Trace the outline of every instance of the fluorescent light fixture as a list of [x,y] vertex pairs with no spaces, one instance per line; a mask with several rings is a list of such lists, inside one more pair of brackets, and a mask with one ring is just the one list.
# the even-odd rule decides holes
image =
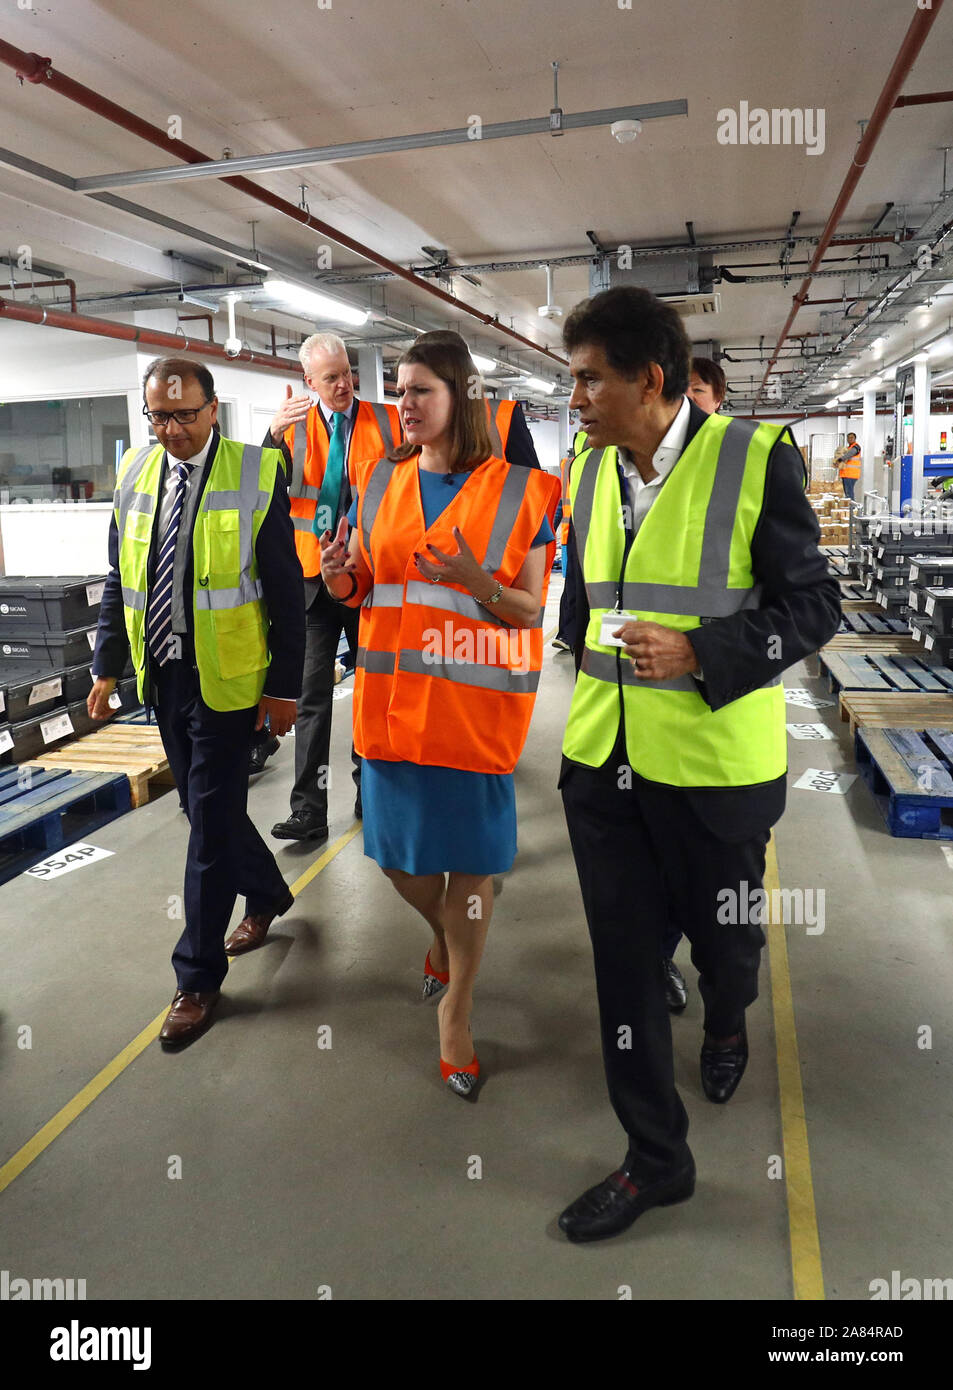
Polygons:
[[549,382],[537,377],[529,377],[520,384],[527,389],[548,394],[552,394],[555,390],[555,383]]
[[838,398],[834,396],[834,398],[826,402],[824,408],[827,409],[832,409],[838,405]]
[[494,372],[498,365],[496,360],[471,352],[470,356],[473,363],[481,373],[489,373]]
[[333,298],[317,293],[281,279],[269,278],[264,281],[263,289],[274,297],[287,302],[289,311],[303,313],[319,320],[325,319],[362,327],[370,316],[369,311],[358,309]]
[[951,341],[949,337],[944,337],[937,342],[928,346],[926,351],[930,358],[947,355],[951,347]]
[[884,347],[887,341],[886,337],[881,336],[875,339],[872,345],[873,351],[881,351]]

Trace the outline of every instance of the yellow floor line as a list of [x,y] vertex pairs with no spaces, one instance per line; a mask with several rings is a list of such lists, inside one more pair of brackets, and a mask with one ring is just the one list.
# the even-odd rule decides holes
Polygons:
[[[780,1096],[784,1170],[786,1185],[794,1294],[795,1300],[825,1300],[825,1294],[809,1150],[790,974],[784,925],[772,914],[766,930],[769,946],[771,984]],[[767,848],[764,884],[770,905],[779,901],[774,894],[780,887],[775,841],[773,835]]]
[[[0,1168],[0,1192],[10,1185],[157,1037],[168,1010],[168,1005],[73,1098]],[[356,822],[318,857],[290,888],[295,897],[360,832],[361,822]]]

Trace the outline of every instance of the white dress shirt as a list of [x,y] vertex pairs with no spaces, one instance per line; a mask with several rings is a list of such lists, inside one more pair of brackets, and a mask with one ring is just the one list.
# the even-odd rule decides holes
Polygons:
[[[174,466],[179,461],[166,453],[166,460],[168,465],[158,519],[158,535],[160,544],[172,514],[179,478]],[[186,484],[186,495],[189,490],[195,477],[201,475],[201,470],[206,461],[213,437],[212,430],[203,448],[194,456],[184,461],[193,467]]]
[[345,422],[343,426],[344,434],[344,458],[348,459],[351,434],[359,403],[355,396],[347,412],[335,412],[326,406],[324,402],[319,397],[318,404],[322,415],[328,426],[329,432],[333,433],[333,413],[345,413]]

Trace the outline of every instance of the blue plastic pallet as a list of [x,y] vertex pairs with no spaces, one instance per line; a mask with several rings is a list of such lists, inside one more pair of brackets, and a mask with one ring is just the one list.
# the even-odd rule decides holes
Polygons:
[[871,650],[866,652],[824,647],[817,653],[821,673],[826,676],[831,693],[839,694],[842,690],[899,691],[908,693],[953,692],[953,670],[943,665],[937,657],[925,652],[922,656],[897,652],[888,648],[881,651]]
[[859,727],[855,734],[855,756],[859,774],[869,787],[892,835],[905,838],[953,839],[953,733],[949,729],[931,728],[921,730]]
[[127,776],[114,773],[72,772],[66,769],[31,768],[23,765],[0,771],[0,885],[63,847],[78,840],[131,809],[130,785]]

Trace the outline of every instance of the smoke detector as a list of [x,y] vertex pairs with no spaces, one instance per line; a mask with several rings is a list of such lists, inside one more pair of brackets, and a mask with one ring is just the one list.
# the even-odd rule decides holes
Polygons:
[[613,122],[610,127],[611,134],[621,144],[634,142],[642,130],[642,124],[639,120],[624,119]]

